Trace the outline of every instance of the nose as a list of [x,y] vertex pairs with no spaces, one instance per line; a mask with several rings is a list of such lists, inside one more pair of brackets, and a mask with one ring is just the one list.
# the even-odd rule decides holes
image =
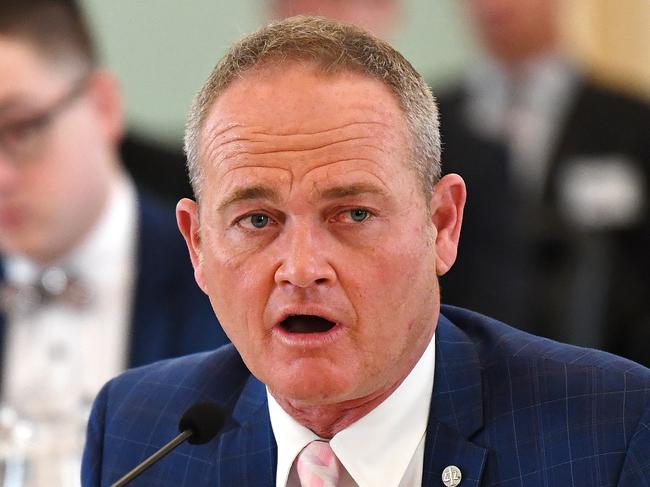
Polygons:
[[281,262],[275,273],[275,282],[279,285],[288,285],[303,288],[308,288],[314,286],[323,286],[333,283],[336,279],[336,272],[326,257],[323,238],[319,238],[317,232],[305,225],[295,227],[288,232],[285,240],[281,242],[283,246]]

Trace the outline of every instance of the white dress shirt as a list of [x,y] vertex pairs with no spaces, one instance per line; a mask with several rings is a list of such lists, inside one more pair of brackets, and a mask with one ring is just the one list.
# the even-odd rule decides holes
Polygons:
[[[398,388],[383,402],[368,414],[335,435],[329,442],[331,447],[345,469],[340,478],[340,487],[411,487],[420,486],[422,481],[425,438],[432,392],[435,363],[435,339],[432,338],[424,353],[410,373]],[[267,389],[270,418],[278,449],[276,487],[299,487],[300,483],[294,461],[301,450],[318,436],[297,422],[280,407]]]
[[[52,472],[55,451],[69,451],[72,458],[80,458],[84,427],[91,401],[106,381],[125,369],[134,274],[135,247],[137,232],[137,205],[135,188],[124,176],[111,190],[107,203],[95,226],[78,246],[56,265],[68,270],[87,286],[90,294],[89,303],[83,307],[57,301],[46,302],[32,310],[7,315],[2,401],[33,425],[33,447],[29,457],[48,467],[31,467],[33,477],[27,485],[65,485],[65,481],[60,481],[60,471]],[[41,271],[37,265],[21,256],[6,257],[7,282],[17,285],[32,284]]]
[[488,59],[478,64],[467,79],[468,100],[464,108],[465,118],[476,131],[491,138],[503,140],[507,145],[513,160],[512,173],[516,183],[520,184],[532,195],[539,195],[546,178],[551,151],[557,144],[558,131],[569,111],[579,76],[578,68],[565,59],[552,55],[530,59],[514,73],[508,71],[497,63]]

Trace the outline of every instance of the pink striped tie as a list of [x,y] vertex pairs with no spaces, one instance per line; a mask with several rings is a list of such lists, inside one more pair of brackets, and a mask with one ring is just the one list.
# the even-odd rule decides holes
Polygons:
[[308,444],[297,457],[297,471],[302,487],[337,487],[340,473],[339,462],[327,441],[317,440]]

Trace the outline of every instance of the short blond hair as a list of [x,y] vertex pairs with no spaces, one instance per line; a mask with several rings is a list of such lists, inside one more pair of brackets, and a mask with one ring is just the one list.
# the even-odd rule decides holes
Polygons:
[[200,197],[201,185],[204,178],[199,158],[199,147],[201,132],[209,110],[234,80],[243,76],[245,72],[265,62],[291,59],[312,61],[327,72],[335,73],[347,70],[361,73],[380,80],[391,89],[405,115],[412,147],[412,155],[414,168],[421,179],[423,189],[428,196],[441,174],[441,148],[439,131],[438,112],[434,98],[427,84],[421,76],[403,56],[388,44],[355,26],[319,17],[298,16],[270,24],[244,38],[232,46],[217,64],[203,86],[194,99],[187,119],[185,137],[185,149],[190,178],[195,194]]

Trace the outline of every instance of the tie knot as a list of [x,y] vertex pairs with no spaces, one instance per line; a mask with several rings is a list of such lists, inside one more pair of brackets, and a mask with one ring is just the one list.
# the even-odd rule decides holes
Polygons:
[[340,474],[340,464],[334,452],[327,441],[317,440],[308,444],[300,453],[297,458],[297,472],[301,483],[301,487],[337,487]]

